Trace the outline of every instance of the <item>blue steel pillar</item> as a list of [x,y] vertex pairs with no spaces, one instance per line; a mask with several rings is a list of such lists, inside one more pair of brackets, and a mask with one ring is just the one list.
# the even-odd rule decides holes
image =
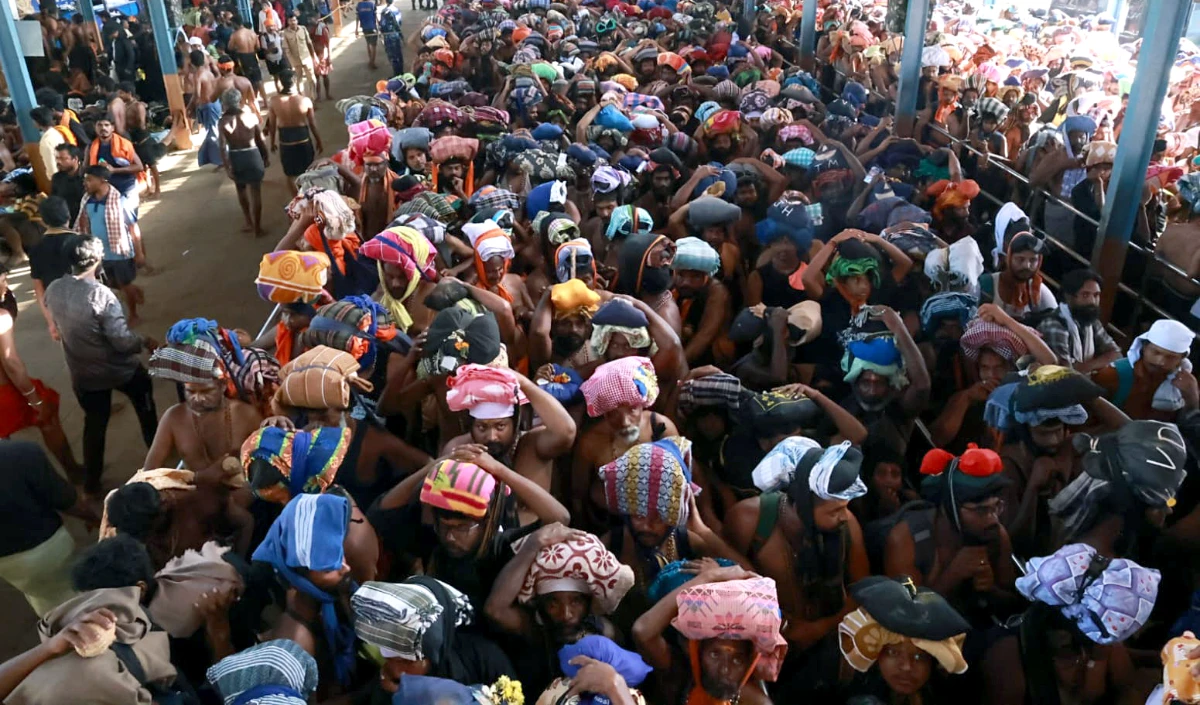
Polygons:
[[906,20],[903,50],[901,60],[895,120],[897,132],[900,136],[910,137],[915,127],[918,98],[922,67],[922,55],[929,18],[930,4],[927,0],[909,0]]
[[150,16],[156,50],[163,75],[164,85],[168,100],[169,109],[172,116],[172,132],[175,137],[175,145],[181,149],[191,148],[191,133],[174,53],[174,42],[166,11],[164,0],[146,0],[145,4]]
[[1143,42],[1138,59],[1136,72],[1099,228],[1100,243],[1093,255],[1093,266],[1104,278],[1101,309],[1105,322],[1109,318],[1122,272],[1129,241],[1134,228],[1159,122],[1160,112],[1168,87],[1169,72],[1172,68],[1191,2],[1175,0],[1149,0],[1141,34],[1150,40]]
[[22,51],[15,23],[16,19],[12,5],[8,0],[0,0],[0,64],[7,82],[11,99],[25,143],[36,145],[40,137],[40,132],[29,116],[29,111],[37,105],[27,66]]
[[250,0],[238,0],[238,11],[240,15],[244,26],[254,29],[255,27],[254,11]]
[[96,19],[94,7],[91,0],[77,0],[77,8],[85,23],[96,24]]
[[800,42],[800,66],[808,71],[813,71],[815,67],[817,0],[803,0]]

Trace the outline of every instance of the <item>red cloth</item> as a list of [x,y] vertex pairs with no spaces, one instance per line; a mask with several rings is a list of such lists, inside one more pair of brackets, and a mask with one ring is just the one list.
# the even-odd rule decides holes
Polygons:
[[[327,240],[330,252],[339,271],[344,274],[346,270],[345,261],[345,251],[349,250],[350,254],[357,254],[359,247],[360,241],[356,234],[350,233],[340,240]],[[312,250],[316,252],[324,252],[324,247],[322,243],[320,226],[314,223],[308,226],[304,234],[304,238]]]
[[[0,386],[0,438],[7,438],[20,430],[38,425],[38,409],[32,406],[24,395],[11,382]],[[49,403],[53,416],[57,417],[60,398],[57,392],[46,386],[41,380],[31,379],[39,397],[45,405]]]

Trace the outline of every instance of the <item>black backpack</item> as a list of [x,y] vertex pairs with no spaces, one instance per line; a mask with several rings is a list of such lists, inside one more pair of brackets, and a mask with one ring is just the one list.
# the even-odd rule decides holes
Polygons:
[[379,285],[378,270],[374,262],[368,258],[352,253],[348,248],[344,250],[345,273],[341,272],[331,251],[326,236],[321,232],[320,237],[325,252],[331,261],[330,274],[330,289],[334,299],[338,300],[355,295],[372,296]]
[[201,705],[201,700],[184,677],[179,674],[171,684],[164,684],[160,682],[147,682],[144,669],[131,645],[115,642],[109,647],[122,663],[142,686],[150,692],[154,705]]
[[888,536],[894,527],[902,522],[907,524],[913,537],[915,566],[922,575],[928,575],[933,566],[936,557],[932,531],[936,508],[933,504],[923,500],[914,500],[903,505],[891,515],[869,522],[863,529],[864,539],[873,574],[883,574],[884,554]]

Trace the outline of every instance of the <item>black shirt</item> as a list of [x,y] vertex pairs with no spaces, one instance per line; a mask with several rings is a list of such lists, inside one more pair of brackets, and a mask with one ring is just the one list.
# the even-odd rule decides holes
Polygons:
[[31,442],[0,440],[0,467],[5,469],[0,474],[0,557],[10,556],[36,547],[51,538],[63,526],[59,513],[75,505],[76,493],[72,486],[55,471],[41,447]]
[[76,239],[72,231],[48,231],[45,235],[28,253],[30,259],[31,277],[42,282],[43,287],[47,287],[54,281],[70,273],[71,250]]
[[74,226],[80,207],[84,192],[82,169],[78,169],[74,176],[61,172],[54,173],[51,178],[51,195],[63,198],[67,203],[70,214],[70,225]]

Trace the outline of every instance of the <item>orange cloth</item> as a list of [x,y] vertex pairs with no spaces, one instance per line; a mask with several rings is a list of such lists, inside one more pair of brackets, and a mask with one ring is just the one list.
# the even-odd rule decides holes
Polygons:
[[[356,255],[359,249],[360,241],[356,234],[350,233],[340,240],[327,240],[329,252],[333,257],[334,262],[342,274],[346,274],[345,254],[347,250],[352,254]],[[314,223],[307,227],[304,233],[304,240],[314,252],[325,252],[325,247],[322,242],[320,226]]]
[[[133,144],[127,139],[114,132],[111,138],[111,152],[113,158],[125,159],[131,163],[137,157]],[[100,139],[94,139],[88,149],[87,162],[89,166],[97,164],[100,145]],[[137,182],[144,182],[146,178],[146,171],[144,169],[136,175]]]
[[[475,244],[474,264],[477,276],[480,283],[485,289],[490,289],[485,270],[485,264],[478,253],[478,245],[485,240],[494,237],[502,237],[506,238],[509,236],[502,230],[498,228],[479,237]],[[505,259],[500,281],[495,283],[496,289],[496,293],[510,303],[514,302],[512,295],[507,291],[503,285],[503,277],[508,273],[510,265],[510,260]]]
[[833,283],[835,288],[839,293],[850,305],[852,315],[857,315],[861,309],[867,302],[867,297],[857,297],[852,295],[845,283],[840,280],[835,279]]
[[293,337],[290,328],[281,321],[277,323],[275,337],[275,359],[282,365],[286,364],[291,361],[293,354]]
[[941,222],[944,211],[950,208],[961,207],[967,207],[973,199],[979,196],[981,190],[977,182],[971,179],[955,182],[944,179],[933,184],[927,189],[926,194],[936,199],[931,211],[936,222]]
[[69,145],[78,146],[78,142],[74,134],[69,127],[60,124],[55,126],[52,128],[60,134]]
[[[38,425],[38,409],[32,406],[24,395],[11,382],[0,386],[0,439],[7,438],[20,430]],[[45,404],[49,404],[53,416],[57,417],[60,398],[57,392],[45,386],[41,380],[31,379],[39,399]]]

